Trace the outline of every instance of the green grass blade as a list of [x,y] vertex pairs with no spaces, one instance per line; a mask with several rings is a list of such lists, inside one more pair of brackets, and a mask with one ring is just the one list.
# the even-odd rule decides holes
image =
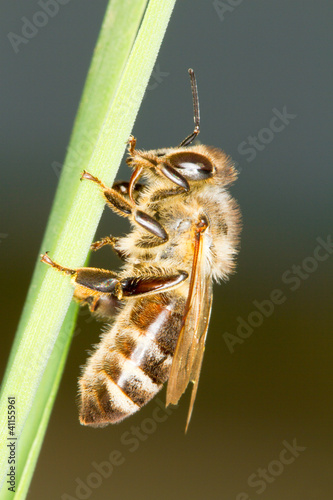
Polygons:
[[[84,168],[103,179],[107,183],[111,183],[122,158],[126,142],[134,122],[174,5],[175,0],[168,0],[162,3],[157,0],[151,0],[131,54],[125,66],[128,50],[133,42],[133,28],[138,26],[146,2],[114,0],[108,8],[86,85],[52,213],[42,248],[50,250],[52,258],[70,267],[78,267],[84,263],[104,205],[100,192],[88,182],[79,183],[79,173]],[[76,308],[72,306],[66,320],[66,328],[58,335],[74,292],[66,278],[40,264],[34,275],[27,303],[10,359],[2,389],[2,397],[0,403],[0,479],[4,481],[7,470],[7,395],[17,396],[17,437],[22,434],[19,446],[22,482],[18,484],[15,499],[25,498],[42,441],[65,361]],[[108,70],[117,68],[116,75],[112,81],[106,68],[109,58],[115,60]],[[77,154],[82,148],[81,141],[88,137],[92,138],[83,154]],[[127,30],[128,38],[126,47],[116,53],[117,43],[124,44],[124,34]],[[0,493],[0,499],[12,497],[5,484]],[[118,21],[123,23],[123,31],[118,27],[113,9],[117,11]],[[116,31],[122,40],[113,39]],[[127,28],[132,18],[132,31]],[[46,370],[47,360],[54,353]]]
[[[18,454],[17,467],[19,482],[16,491],[15,499],[24,499],[27,494],[35,468],[47,427],[62,375],[71,341],[71,334],[77,314],[78,309],[73,302],[70,306],[56,343],[55,348],[49,360],[40,385],[38,388],[32,409],[29,415],[20,438],[20,448]],[[12,492],[3,490],[0,497],[9,500],[12,498]],[[45,388],[49,391],[47,394]]]
[[[104,121],[106,112],[113,98],[134,42],[148,0],[139,0],[131,10],[131,1],[113,0],[107,10],[88,76],[71,139],[65,164],[44,240],[42,244],[42,251],[54,249],[70,211],[81,169],[87,167],[93,150],[96,136]],[[74,325],[77,308],[73,304],[66,318],[66,324],[58,338],[57,344],[34,399],[26,424],[22,420],[22,400],[18,401],[18,409],[23,430],[20,440],[19,454],[16,469],[18,478],[32,475],[55,396],[63,365],[61,361],[63,350],[68,350],[68,342]],[[40,263],[36,268],[7,369],[4,385],[11,368],[23,335],[26,331],[46,270]],[[1,496],[12,493],[4,486]],[[52,376],[52,372],[55,378],[52,386]],[[2,395],[6,397],[5,387]],[[0,471],[4,471],[5,467],[1,467]],[[22,482],[18,490],[22,490]],[[2,402],[6,406],[6,399]],[[4,435],[1,435],[2,444]],[[41,365],[44,360],[40,358]]]
[[[140,0],[134,3],[130,0],[112,0],[109,4],[95,49],[69,145],[64,166],[41,248],[40,253],[46,250],[53,252],[57,244],[58,236],[61,232],[68,217],[79,182],[80,173],[83,169],[87,169],[96,141],[97,136],[103,124],[106,113],[114,96],[134,42],[148,0]],[[36,301],[40,285],[46,274],[45,266],[36,265],[31,284],[11,353],[3,383],[4,383],[13,358],[15,354],[33,305]],[[59,168],[55,166],[55,173],[59,174]]]

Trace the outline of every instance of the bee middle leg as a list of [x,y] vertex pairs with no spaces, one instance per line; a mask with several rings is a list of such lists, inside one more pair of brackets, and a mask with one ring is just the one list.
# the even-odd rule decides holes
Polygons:
[[103,192],[104,197],[108,206],[114,211],[120,215],[128,218],[135,223],[139,225],[156,237],[164,244],[168,239],[168,234],[164,228],[156,219],[139,209],[137,205],[131,200],[127,199],[115,189],[106,186],[97,178],[88,172],[84,171],[80,179],[86,179],[94,182],[99,185]]
[[121,260],[126,261],[126,257],[125,253],[120,250],[116,246],[119,240],[119,238],[111,236],[107,236],[91,244],[90,248],[91,250],[96,251],[100,249],[105,246],[111,246],[111,247]]

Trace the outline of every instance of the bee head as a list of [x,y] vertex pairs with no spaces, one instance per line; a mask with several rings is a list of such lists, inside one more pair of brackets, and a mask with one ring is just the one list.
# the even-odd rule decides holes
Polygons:
[[182,177],[191,183],[198,181],[205,181],[211,179],[225,185],[229,184],[237,178],[237,173],[234,168],[232,160],[220,149],[200,144],[185,148],[170,148],[163,150],[150,151],[146,159],[156,166],[162,164],[172,168]]

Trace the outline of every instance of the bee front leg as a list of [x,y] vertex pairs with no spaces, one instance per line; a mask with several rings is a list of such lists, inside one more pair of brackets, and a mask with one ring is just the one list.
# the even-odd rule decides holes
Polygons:
[[168,234],[160,223],[151,216],[140,210],[138,208],[133,201],[127,199],[116,190],[106,186],[97,178],[84,170],[81,179],[86,179],[94,182],[99,185],[103,192],[104,197],[108,206],[114,211],[120,215],[128,218],[133,222],[139,225],[156,237],[160,239],[161,243],[168,241]]
[[134,202],[134,196],[137,189],[138,181],[142,174],[145,168],[155,168],[156,173],[168,179],[180,188],[183,192],[187,192],[190,190],[190,186],[186,178],[170,164],[166,164],[157,156],[150,161],[143,158],[141,152],[135,150],[136,140],[133,136],[130,136],[128,149],[129,157],[126,161],[129,166],[135,167],[129,182],[128,193],[130,199]]

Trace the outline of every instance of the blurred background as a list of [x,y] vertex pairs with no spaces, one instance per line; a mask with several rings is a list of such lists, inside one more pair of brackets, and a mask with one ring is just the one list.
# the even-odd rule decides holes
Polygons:
[[[176,145],[193,129],[192,107],[187,68],[193,67],[197,75],[202,118],[200,142],[223,148],[237,163],[240,177],[231,190],[243,213],[243,229],[237,271],[226,284],[215,286],[213,310],[197,400],[188,434],[183,435],[190,393],[181,398],[179,407],[165,414],[154,401],[121,425],[92,430],[79,425],[76,404],[77,378],[90,346],[98,340],[101,325],[82,311],[46,437],[28,498],[34,499],[113,498],[174,498],[244,500],[263,498],[271,500],[331,500],[333,496],[332,460],[332,274],[333,266],[332,227],[332,112],[333,4],[328,1],[262,2],[178,0],[146,96],[143,102],[133,132],[141,149]],[[4,370],[41,242],[82,90],[107,1],[96,2],[72,0],[30,40],[15,51],[6,33],[21,34],[23,15],[29,19],[40,9],[38,2],[6,1],[3,6],[1,20],[1,195],[0,251],[1,255],[2,303],[1,376]],[[127,222],[105,211],[96,237],[127,232]],[[114,269],[120,264],[107,248],[92,257],[92,264]],[[129,173],[124,161],[117,178],[128,179]],[[157,398],[161,403],[166,399],[164,391]]]

